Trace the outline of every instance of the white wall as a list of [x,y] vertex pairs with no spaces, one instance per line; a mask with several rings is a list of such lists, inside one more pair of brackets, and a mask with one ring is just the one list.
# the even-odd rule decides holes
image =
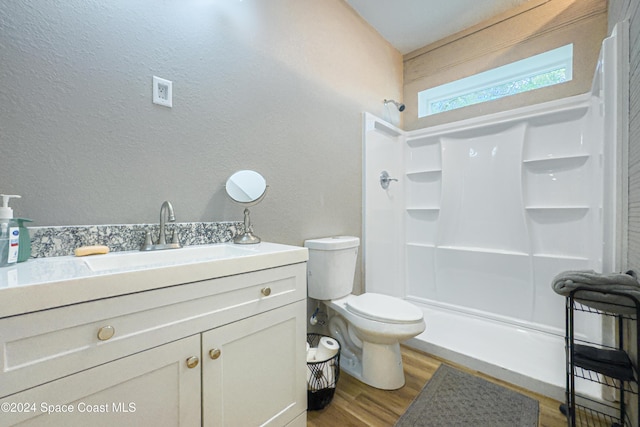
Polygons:
[[[14,204],[17,216],[33,218],[36,225],[64,225],[157,222],[162,200],[172,200],[178,221],[242,220],[242,208],[229,202],[223,191],[224,180],[235,170],[249,168],[260,171],[267,179],[271,189],[263,202],[252,210],[256,233],[266,240],[300,245],[305,238],[336,234],[361,235],[361,111],[383,114],[383,99],[402,97],[402,57],[341,0],[166,0],[162,1],[26,0],[5,2],[0,10],[0,192],[24,196]],[[151,84],[153,74],[173,81],[173,109],[151,103]]]
[[[365,194],[365,224],[362,248],[367,291],[380,293],[405,298],[404,283],[403,228],[404,218],[404,183],[403,147],[405,140],[405,132],[369,114],[364,115],[364,147],[365,157],[364,161],[363,190]],[[380,177],[382,171],[387,171],[390,177],[396,181],[390,181],[386,190],[381,186]]]

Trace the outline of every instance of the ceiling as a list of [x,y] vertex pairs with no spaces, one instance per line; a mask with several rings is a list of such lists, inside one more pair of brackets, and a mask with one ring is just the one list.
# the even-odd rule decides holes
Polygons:
[[530,0],[354,0],[345,0],[358,13],[388,41],[403,54],[410,52],[472,26]]

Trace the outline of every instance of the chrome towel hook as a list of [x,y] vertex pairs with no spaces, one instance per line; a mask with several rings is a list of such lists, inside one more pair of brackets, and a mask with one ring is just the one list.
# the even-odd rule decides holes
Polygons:
[[387,188],[388,190],[391,181],[398,181],[398,179],[392,178],[390,177],[388,172],[384,169],[380,174],[380,179],[379,177],[381,187],[386,190]]

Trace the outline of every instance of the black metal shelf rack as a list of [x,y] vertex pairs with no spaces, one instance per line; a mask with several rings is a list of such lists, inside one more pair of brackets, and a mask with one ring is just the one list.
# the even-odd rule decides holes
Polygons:
[[[633,426],[628,410],[628,395],[634,395],[637,406],[637,414],[640,414],[640,404],[638,382],[639,377],[636,369],[625,351],[625,324],[637,328],[640,317],[640,301],[632,295],[612,291],[600,292],[591,288],[578,287],[566,297],[566,330],[565,339],[566,361],[566,402],[559,407],[566,416],[570,427],[581,426],[609,426],[614,427]],[[616,319],[617,331],[617,346],[612,348],[603,344],[576,339],[574,332],[575,312],[584,312],[599,316],[608,316]],[[580,396],[580,404],[576,403],[576,378],[598,383],[603,387],[609,387],[617,392],[618,404],[610,404]],[[597,300],[592,296],[594,292],[606,294],[608,298],[615,295],[622,304],[609,304],[606,310],[592,307],[601,307],[602,300]],[[636,339],[635,347],[636,353],[640,355],[640,339]]]

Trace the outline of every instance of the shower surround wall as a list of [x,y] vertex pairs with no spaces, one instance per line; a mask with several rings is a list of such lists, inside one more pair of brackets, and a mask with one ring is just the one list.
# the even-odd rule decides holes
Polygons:
[[[536,390],[563,400],[565,376],[564,327],[564,298],[552,292],[551,279],[561,271],[589,269],[606,272],[618,270],[615,219],[618,215],[615,177],[619,175],[617,165],[616,104],[616,53],[620,46],[614,39],[608,39],[609,51],[604,51],[591,93],[506,112],[405,133],[366,113],[365,118],[365,245],[365,279],[367,290],[404,297],[423,308],[428,329],[411,343],[416,347],[450,358],[459,355],[481,362],[493,375],[505,376],[504,368],[517,374],[518,378],[505,377],[515,382],[533,378]],[[575,332],[588,340],[609,340],[609,329],[594,319],[579,319]],[[383,191],[377,180],[382,169],[399,180]],[[601,388],[582,384],[582,392],[598,396]]]

